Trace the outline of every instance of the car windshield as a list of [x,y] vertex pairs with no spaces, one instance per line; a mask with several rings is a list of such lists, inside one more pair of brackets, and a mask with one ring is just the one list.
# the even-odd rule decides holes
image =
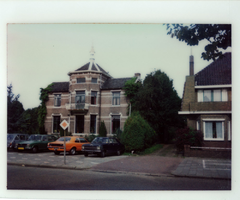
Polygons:
[[42,137],[43,136],[31,135],[28,140],[30,141],[33,140],[41,141]]
[[7,135],[7,140],[13,140],[15,136],[16,135]]
[[92,142],[93,144],[100,143],[109,143],[109,139],[107,138],[95,138]]
[[[66,142],[71,140],[71,138],[70,137],[66,137],[65,140]],[[62,137],[57,140],[58,141],[64,141],[64,137]]]

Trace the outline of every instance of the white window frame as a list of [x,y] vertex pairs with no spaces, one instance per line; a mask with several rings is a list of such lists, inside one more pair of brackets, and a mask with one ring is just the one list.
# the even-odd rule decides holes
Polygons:
[[228,141],[231,141],[232,139],[232,132],[231,125],[231,121],[228,121]]
[[[112,106],[120,106],[121,104],[121,91],[112,91]],[[113,97],[114,99],[114,93],[119,93],[119,104],[113,104],[114,102]]]
[[[215,88],[217,89],[208,89],[198,90],[197,92],[197,96],[198,102],[227,102],[228,100],[228,94],[227,89],[219,89]],[[215,101],[214,98],[214,91],[217,91],[215,90],[220,90],[221,94],[220,94],[221,96],[221,100],[219,101]],[[204,91],[211,91],[211,100],[209,101],[204,101]]]
[[[225,119],[216,119],[212,118],[210,119],[203,119],[203,128],[204,140],[207,141],[224,141],[224,134],[225,134],[224,130],[225,126],[224,127]],[[205,127],[206,129],[205,124],[207,122],[222,122],[222,138],[207,138],[205,137],[206,133]]]
[[[76,78],[76,83],[79,84],[85,84],[86,83],[86,79],[85,77],[81,78]],[[85,81],[83,82],[78,82],[78,79],[84,79]]]
[[[62,94],[54,94],[54,107],[61,107]],[[56,100],[57,102],[59,98],[60,100],[60,105],[56,105]]]

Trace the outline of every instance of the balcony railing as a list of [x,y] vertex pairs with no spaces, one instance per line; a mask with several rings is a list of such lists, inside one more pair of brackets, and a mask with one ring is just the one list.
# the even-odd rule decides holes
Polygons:
[[89,104],[87,103],[70,103],[72,104],[67,103],[66,105],[66,109],[69,110],[80,110],[78,111],[84,110],[82,111],[87,110],[89,109]]

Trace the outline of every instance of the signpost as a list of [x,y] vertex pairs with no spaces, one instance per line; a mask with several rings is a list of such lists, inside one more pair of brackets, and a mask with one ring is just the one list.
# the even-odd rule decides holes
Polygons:
[[69,124],[66,120],[63,120],[60,124],[60,125],[64,130],[64,164],[66,164],[66,142],[65,138],[66,134],[66,129],[68,128]]

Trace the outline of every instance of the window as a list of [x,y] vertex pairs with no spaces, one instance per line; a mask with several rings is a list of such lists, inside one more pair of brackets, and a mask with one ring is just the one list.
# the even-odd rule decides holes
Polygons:
[[120,130],[120,115],[113,115],[112,118],[112,134],[115,133],[119,128]]
[[84,115],[76,115],[75,128],[75,133],[84,133]]
[[54,106],[61,106],[61,94],[55,94],[54,97]]
[[60,116],[54,116],[53,119],[53,132],[56,133],[60,133]]
[[112,96],[113,94],[112,105],[120,105],[120,92],[114,92],[113,91]]
[[96,115],[91,115],[90,118],[90,133],[94,133],[95,135],[96,131]]
[[228,140],[231,140],[232,138],[231,125],[231,121],[228,121]]
[[84,109],[85,103],[85,91],[77,91],[76,94],[75,101],[76,105],[76,109]]
[[198,102],[219,102],[228,101],[227,92],[227,90],[225,89],[217,89],[213,90],[198,90]]
[[204,139],[207,140],[224,140],[224,121],[204,121]]
[[91,93],[91,103],[92,105],[96,105],[96,104],[97,100],[96,102],[97,98],[97,92],[93,91]]
[[97,83],[97,78],[92,78],[91,82],[93,83]]
[[81,143],[87,143],[87,141],[83,138],[79,138]]
[[77,78],[77,83],[85,83],[85,78]]

